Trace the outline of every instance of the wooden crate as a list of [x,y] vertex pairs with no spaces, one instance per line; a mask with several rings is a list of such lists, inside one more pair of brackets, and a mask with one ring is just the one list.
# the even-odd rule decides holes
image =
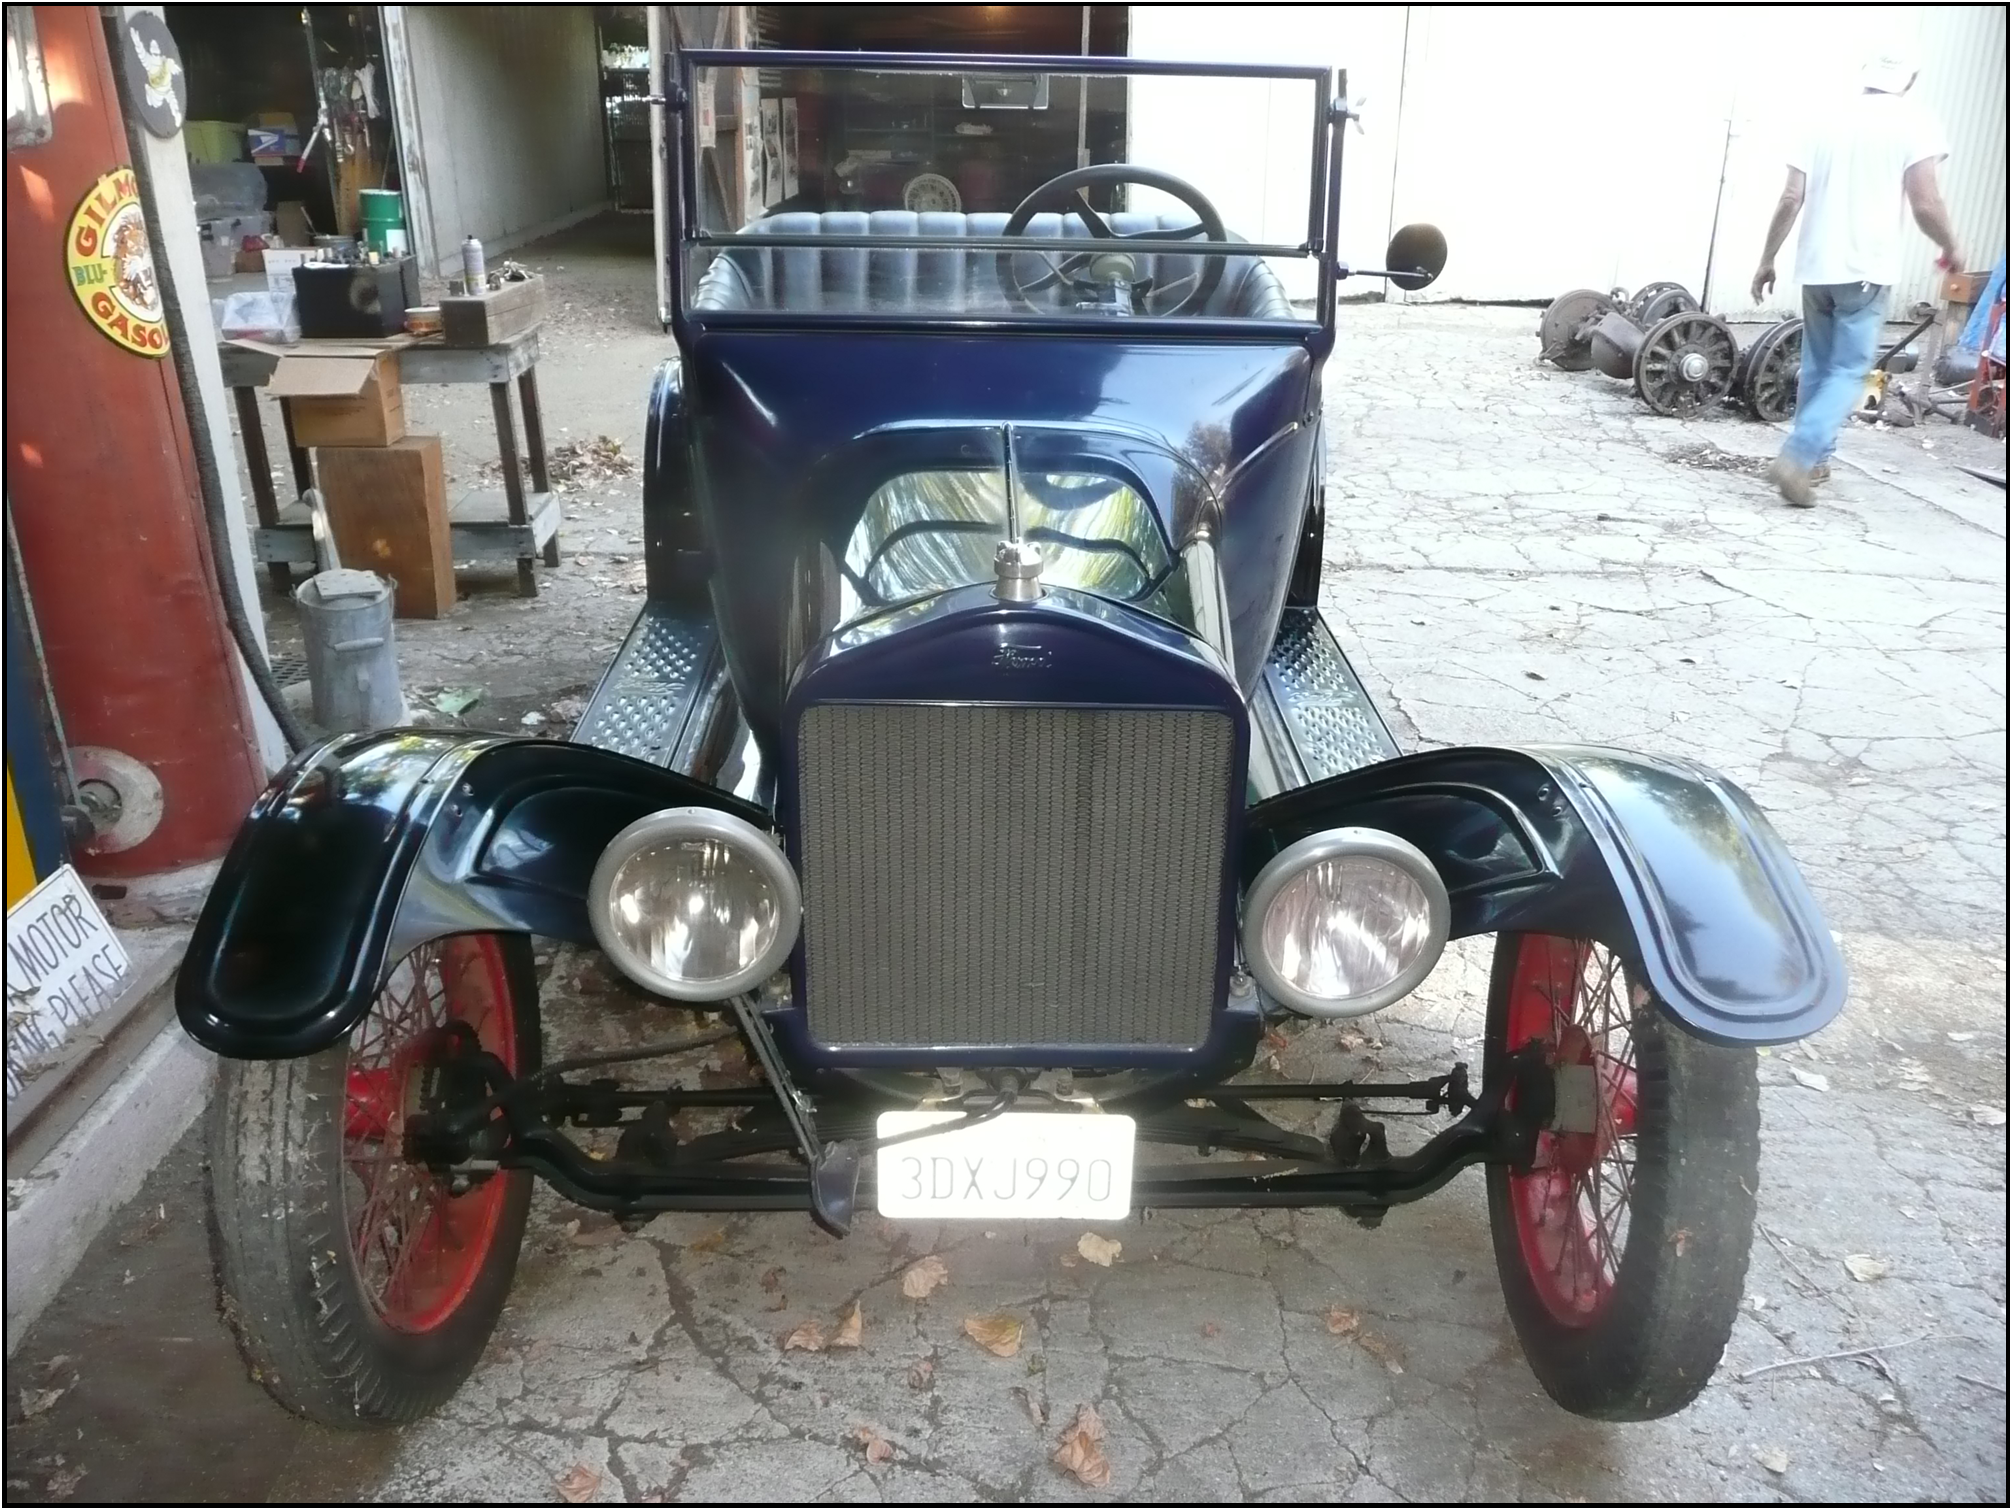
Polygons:
[[541,324],[547,308],[543,275],[534,274],[525,279],[506,283],[497,288],[476,296],[444,296],[440,301],[443,341],[449,347],[483,347],[496,345],[535,329]]
[[411,435],[382,448],[336,447],[316,452],[317,471],[342,564],[390,576],[395,584],[394,612],[400,618],[438,618],[448,613],[456,599],[440,437],[434,435]]

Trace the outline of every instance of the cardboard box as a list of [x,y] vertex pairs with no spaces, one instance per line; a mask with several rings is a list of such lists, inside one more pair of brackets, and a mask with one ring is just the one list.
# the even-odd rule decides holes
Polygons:
[[289,400],[296,443],[312,447],[385,447],[399,442],[407,434],[397,355],[393,352],[326,343],[288,354],[280,360],[267,386],[271,395]]
[[435,435],[410,435],[382,448],[335,447],[316,453],[317,474],[342,564],[379,573],[394,580],[394,615],[411,619],[444,617],[456,600],[440,438]]
[[277,232],[286,246],[306,248],[314,245],[315,232],[303,201],[280,201],[274,210]]

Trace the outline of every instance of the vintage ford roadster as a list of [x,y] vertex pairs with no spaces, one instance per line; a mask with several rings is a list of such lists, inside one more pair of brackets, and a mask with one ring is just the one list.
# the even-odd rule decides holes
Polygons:
[[[445,1400],[473,1366],[510,1288],[535,1175],[580,1204],[635,1222],[661,1211],[797,1211],[842,1234],[862,1203],[889,1218],[1113,1220],[1147,1207],[1338,1207],[1367,1225],[1479,1164],[1507,1308],[1542,1386],[1569,1411],[1616,1420],[1667,1415],[1705,1386],[1733,1325],[1754,1217],[1759,1131],[1755,1050],[1824,1027],[1846,996],[1842,959],[1792,859],[1741,789],[1686,759],[1582,746],[1399,749],[1317,610],[1325,532],[1350,528],[1324,491],[1349,465],[1322,442],[1323,369],[1337,335],[1341,176],[1346,94],[1327,69],[773,52],[682,54],[663,107],[676,174],[668,318],[677,342],[647,401],[648,601],[569,743],[412,728],[340,737],[300,755],[262,796],[223,865],[179,979],[181,1022],[226,1061],[210,1132],[223,1309],[263,1382],[289,1407],[339,1425],[405,1421]],[[1495,936],[1480,1060],[1410,1082],[1283,1083],[1251,1067],[1270,1023],[1374,1013],[1421,987],[1450,939]],[[596,947],[636,986],[714,1015],[717,1028],[562,1060],[543,1057],[532,936]],[[795,197],[743,226],[725,214],[706,108],[759,78],[794,102]],[[1304,125],[1299,159],[1216,167],[1152,145],[1206,140],[1189,122],[1256,107]],[[1376,277],[1422,288],[1444,265],[1444,239],[1418,225],[1399,230]],[[728,1033],[755,1070],[741,1086],[697,1086],[674,1057]],[[915,173],[903,209],[875,204],[909,140],[966,153],[950,176]],[[1250,213],[1293,230],[1271,243],[1240,238],[1176,167]],[[1376,1105],[1422,1114],[1429,1135],[1392,1147]]]

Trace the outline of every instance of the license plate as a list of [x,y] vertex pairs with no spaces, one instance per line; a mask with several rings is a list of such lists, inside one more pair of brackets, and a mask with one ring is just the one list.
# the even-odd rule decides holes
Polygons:
[[[883,1217],[1113,1220],[1129,1213],[1136,1125],[1130,1117],[1093,1114],[1008,1113],[976,1126],[879,1150],[876,1155],[877,1209]],[[877,1118],[877,1136],[886,1138],[956,1119],[955,1112],[887,1112]]]

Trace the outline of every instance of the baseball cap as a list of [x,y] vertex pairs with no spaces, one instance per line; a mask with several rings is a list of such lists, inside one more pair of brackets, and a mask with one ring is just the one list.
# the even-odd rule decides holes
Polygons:
[[1867,62],[1861,70],[1860,82],[1863,89],[1896,95],[1906,93],[1918,71],[1918,65],[1910,55],[1896,49],[1883,52]]

